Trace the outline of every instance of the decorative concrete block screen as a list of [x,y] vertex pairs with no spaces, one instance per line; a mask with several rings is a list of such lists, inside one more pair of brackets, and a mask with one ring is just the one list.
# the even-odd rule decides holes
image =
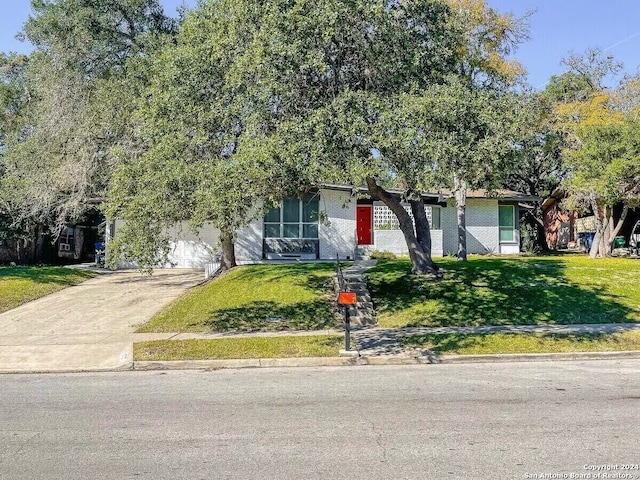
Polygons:
[[[388,207],[383,205],[374,205],[373,210],[374,208],[373,216],[374,230],[399,230],[399,223],[396,217]],[[434,225],[433,220],[433,207],[425,206],[427,218],[429,221],[431,228],[439,228],[439,225]],[[413,216],[409,205],[403,205],[403,206],[413,221]],[[439,224],[439,218],[437,218],[438,222]]]

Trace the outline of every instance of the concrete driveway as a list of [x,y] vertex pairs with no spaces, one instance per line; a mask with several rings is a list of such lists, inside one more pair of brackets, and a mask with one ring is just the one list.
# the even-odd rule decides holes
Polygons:
[[79,285],[70,287],[4,313],[0,315],[0,372],[95,370],[105,369],[128,368],[132,361],[132,341],[164,337],[162,334],[134,335],[134,331],[161,309],[188,289],[202,281],[202,272],[194,270],[178,270],[164,269],[154,271],[153,276],[144,276],[136,271],[121,271],[104,273]]

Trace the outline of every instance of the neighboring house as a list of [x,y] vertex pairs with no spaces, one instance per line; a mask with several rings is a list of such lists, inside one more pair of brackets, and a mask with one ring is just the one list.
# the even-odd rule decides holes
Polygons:
[[[247,263],[261,260],[294,259],[312,260],[319,259],[334,260],[337,254],[341,259],[353,259],[358,251],[386,251],[398,254],[407,254],[406,243],[393,213],[381,202],[366,198],[357,198],[349,185],[325,185],[299,198],[286,199],[278,206],[267,211],[265,215],[253,220],[237,233],[236,256],[238,263]],[[520,203],[538,199],[510,191],[498,191],[494,197],[483,191],[469,191],[467,197],[466,224],[468,253],[514,254],[520,251],[519,225],[518,224]],[[170,261],[178,267],[199,269],[214,258],[220,233],[208,224],[196,235],[191,233],[186,223],[174,227],[170,233],[174,241]],[[433,256],[453,255],[457,250],[457,227],[455,201],[451,194],[423,194],[432,230]],[[114,221],[109,228],[108,237],[116,235],[122,221]]]
[[552,192],[551,196],[545,199],[542,205],[543,212],[544,228],[547,244],[551,250],[567,249],[571,243],[577,243],[578,233],[582,234],[586,230],[577,231],[575,222],[578,218],[578,213],[575,211],[570,211],[562,206],[561,200],[565,198],[564,190],[557,189]]
[[99,211],[97,207],[104,199],[99,198],[97,199],[90,199],[89,202],[92,207],[87,210],[82,218],[75,224],[69,224],[64,227],[55,243],[57,257],[71,263],[86,261],[94,261],[96,253],[96,244],[104,241],[106,224],[104,215]]
[[[596,220],[593,214],[581,217],[577,211],[570,211],[562,206],[562,200],[567,196],[562,189],[556,189],[543,203],[545,236],[550,249],[566,249],[573,243],[583,250],[590,250],[596,230]],[[634,224],[640,220],[640,208],[629,210],[622,228],[618,234],[620,244],[628,245]],[[614,209],[614,218],[617,223],[623,208],[619,203]]]

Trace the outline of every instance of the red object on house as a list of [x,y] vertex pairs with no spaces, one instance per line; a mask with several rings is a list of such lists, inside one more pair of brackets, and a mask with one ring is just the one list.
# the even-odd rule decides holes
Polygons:
[[373,224],[372,205],[361,205],[357,207],[356,217],[357,227],[357,245],[372,245],[372,230]]
[[343,305],[355,305],[357,302],[357,294],[354,292],[340,292],[338,298],[338,304]]

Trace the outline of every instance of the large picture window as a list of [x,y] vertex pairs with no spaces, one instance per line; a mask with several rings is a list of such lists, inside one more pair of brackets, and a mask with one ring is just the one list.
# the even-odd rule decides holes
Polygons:
[[499,238],[500,242],[514,242],[515,240],[514,236],[515,224],[515,207],[512,205],[499,205]]
[[311,239],[318,239],[319,204],[318,200],[309,200],[289,199],[283,201],[281,205],[270,209],[264,217],[264,238]]

